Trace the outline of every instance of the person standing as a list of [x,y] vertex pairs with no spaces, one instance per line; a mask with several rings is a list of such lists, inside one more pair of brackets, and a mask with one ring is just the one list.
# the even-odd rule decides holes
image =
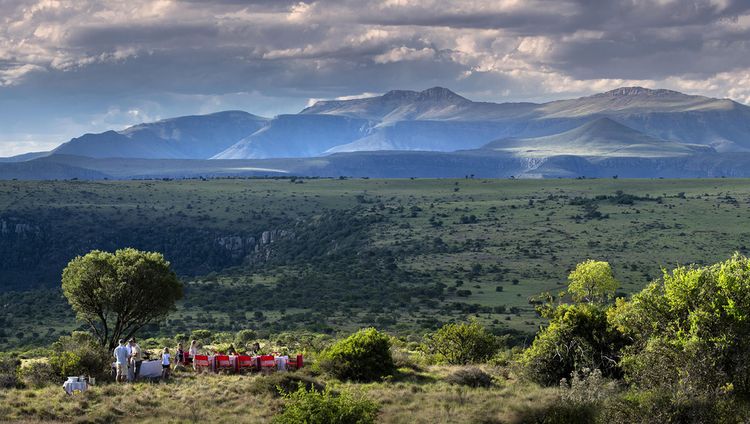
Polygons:
[[193,362],[195,357],[199,353],[197,340],[192,340],[189,349],[188,353],[189,357],[189,362]]
[[169,377],[170,373],[170,356],[169,351],[167,347],[165,347],[161,356],[162,370],[162,379],[165,380]]
[[183,366],[186,361],[185,360],[186,353],[183,348],[183,344],[182,343],[178,343],[176,351],[175,360],[175,367],[182,364]]
[[140,375],[140,371],[143,360],[142,351],[135,338],[131,338],[129,341],[130,349],[130,357],[134,375],[133,381],[137,381]]
[[128,367],[129,351],[124,339],[119,339],[119,345],[113,350],[113,355],[115,359],[116,373],[116,382],[125,382],[127,379]]

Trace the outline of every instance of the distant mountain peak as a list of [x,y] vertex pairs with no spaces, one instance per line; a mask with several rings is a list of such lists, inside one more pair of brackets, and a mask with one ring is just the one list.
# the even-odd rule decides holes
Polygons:
[[638,86],[633,86],[631,87],[620,87],[603,93],[597,94],[591,97],[622,97],[645,96],[687,96],[686,94],[672,90],[662,89],[651,89]]
[[420,92],[408,90],[392,90],[386,93],[382,97],[383,100],[423,101],[469,101],[469,100],[444,87],[431,87]]

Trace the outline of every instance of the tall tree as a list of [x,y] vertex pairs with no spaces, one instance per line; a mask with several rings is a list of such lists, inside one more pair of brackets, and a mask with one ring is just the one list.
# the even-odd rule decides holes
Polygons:
[[159,252],[145,252],[130,248],[125,248],[112,253],[95,250],[85,255],[74,258],[63,271],[62,280],[63,292],[78,318],[88,324],[101,345],[112,348],[116,345],[119,338],[129,338],[146,325],[167,316],[170,311],[174,310],[176,301],[182,298],[183,288],[169,264]]

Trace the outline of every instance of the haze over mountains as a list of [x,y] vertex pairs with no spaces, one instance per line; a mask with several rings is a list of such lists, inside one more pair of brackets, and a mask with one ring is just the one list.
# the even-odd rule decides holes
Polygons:
[[0,165],[0,178],[50,178],[50,168],[39,174],[34,163],[54,163],[60,179],[80,174],[79,178],[121,178],[170,176],[287,174],[318,176],[344,175],[394,177],[423,176],[516,176],[539,177],[604,176],[619,170],[632,177],[673,176],[750,176],[750,162],[744,162],[750,153],[750,107],[728,100],[689,95],[673,91],[626,87],[591,96],[545,103],[501,103],[473,102],[445,88],[435,87],[421,92],[397,90],[375,97],[351,100],[320,101],[298,113],[266,118],[239,111],[227,111],[208,115],[180,117],[97,134],[87,134],[63,144],[51,152],[5,159]]

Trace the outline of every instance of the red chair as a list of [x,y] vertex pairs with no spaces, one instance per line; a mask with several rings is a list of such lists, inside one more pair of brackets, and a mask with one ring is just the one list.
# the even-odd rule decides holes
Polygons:
[[257,368],[255,359],[252,356],[241,355],[236,358],[236,363],[238,372],[242,372],[244,370],[253,370]]
[[275,361],[274,356],[270,355],[261,355],[259,359],[261,371],[270,371],[276,368],[276,364]]
[[209,359],[207,355],[196,355],[193,359],[193,365],[195,370],[200,371],[210,369],[210,364],[211,366]]
[[302,354],[298,354],[296,357],[296,368],[298,369],[303,368],[304,364],[303,356]]
[[223,370],[228,371],[232,371],[234,367],[232,366],[230,358],[228,355],[217,355],[214,357],[215,363],[215,369],[217,372]]

